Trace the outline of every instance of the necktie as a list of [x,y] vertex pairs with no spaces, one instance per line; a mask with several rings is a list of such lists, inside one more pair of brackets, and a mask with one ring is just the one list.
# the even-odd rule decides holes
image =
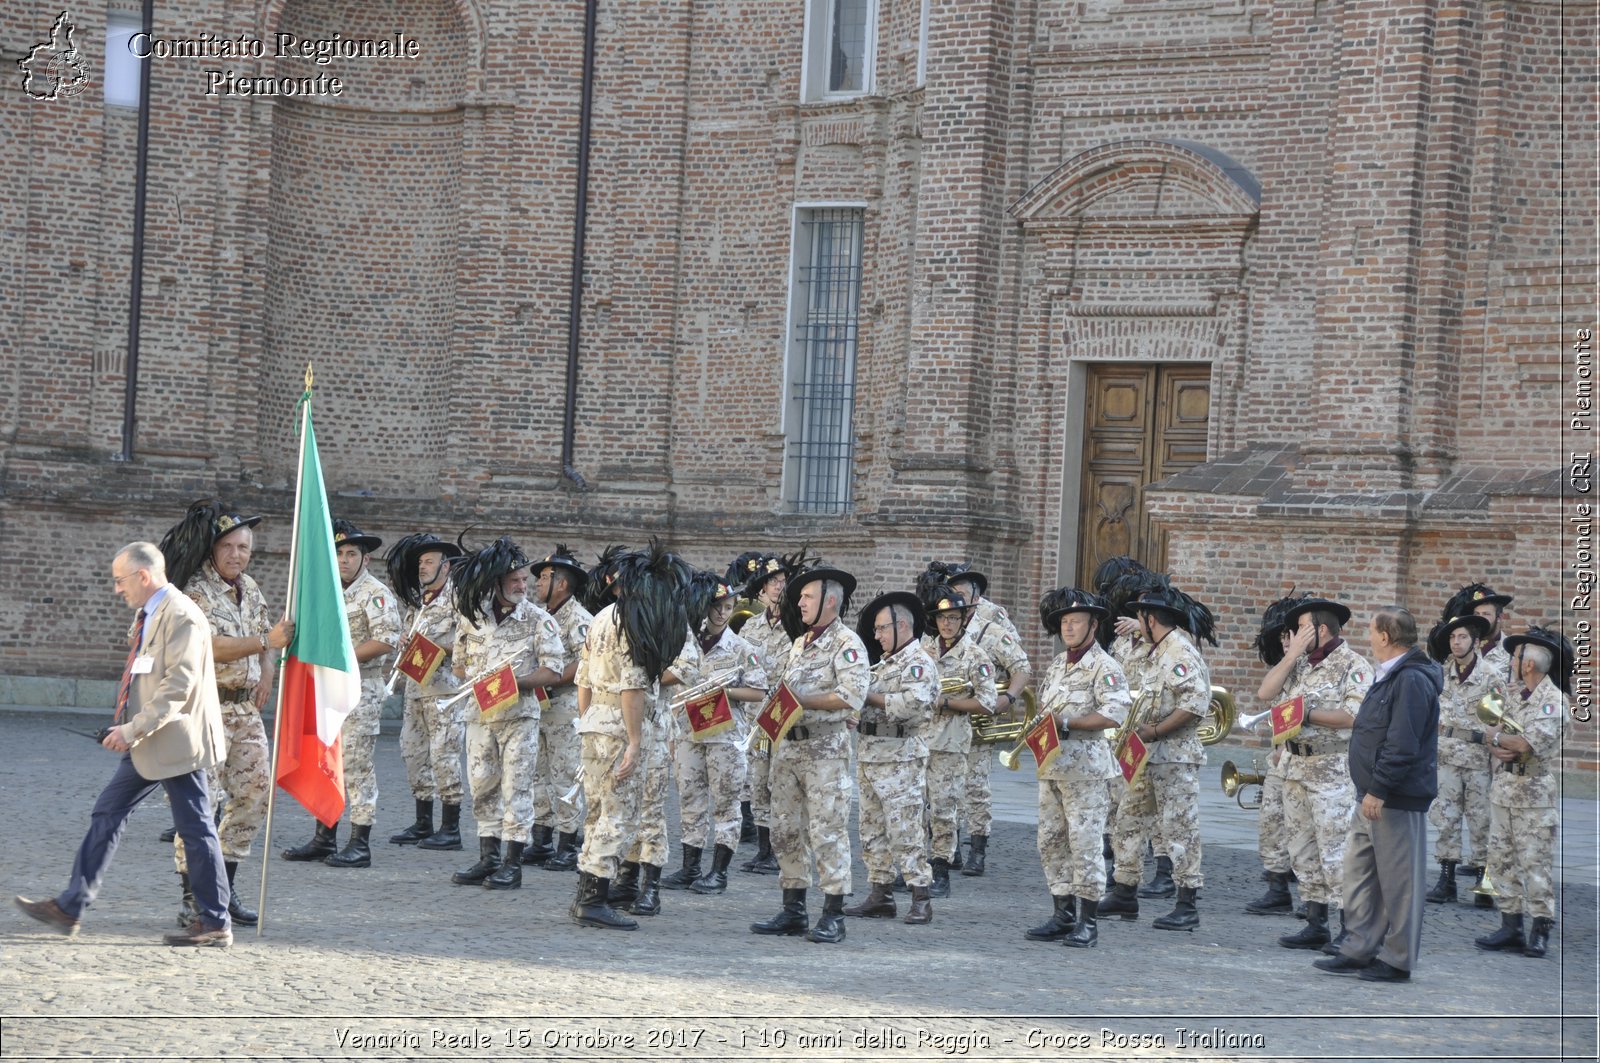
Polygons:
[[132,647],[127,658],[118,694],[114,719],[115,724],[121,724],[126,709],[131,687],[133,665],[142,645],[142,635],[146,617],[142,608],[137,615]]

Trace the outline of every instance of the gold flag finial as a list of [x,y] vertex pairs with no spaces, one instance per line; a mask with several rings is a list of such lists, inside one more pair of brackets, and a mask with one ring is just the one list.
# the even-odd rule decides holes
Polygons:
[[308,391],[312,389],[313,383],[313,373],[312,364],[308,362],[305,373],[305,389]]

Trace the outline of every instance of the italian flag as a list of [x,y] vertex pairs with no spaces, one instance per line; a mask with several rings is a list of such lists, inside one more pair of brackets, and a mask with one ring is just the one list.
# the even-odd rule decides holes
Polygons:
[[337,823],[345,804],[340,734],[343,721],[355,709],[361,694],[360,674],[348,628],[332,533],[332,525],[311,418],[309,390],[303,398],[302,444],[294,539],[291,546],[290,617],[297,627],[283,669],[278,725],[278,784],[326,826]]

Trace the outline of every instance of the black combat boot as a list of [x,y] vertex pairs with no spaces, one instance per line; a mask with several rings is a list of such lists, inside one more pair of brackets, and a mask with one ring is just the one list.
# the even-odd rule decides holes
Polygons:
[[755,857],[741,866],[740,871],[759,874],[776,874],[781,870],[771,847],[769,827],[757,827],[758,852]]
[[526,846],[523,842],[503,840],[498,868],[483,880],[483,887],[493,890],[504,890],[519,889],[522,884],[522,856]]
[[409,845],[416,844],[433,834],[433,803],[431,799],[415,799],[416,817],[415,822],[404,830],[388,838],[391,843],[401,845]]
[[619,866],[617,874],[610,882],[607,903],[619,907],[625,907],[632,904],[639,893],[640,863],[624,861]]
[[554,853],[543,862],[544,870],[561,871],[570,871],[576,869],[580,849],[578,833],[561,832],[557,835]]
[[937,858],[931,861],[933,876],[933,882],[930,888],[930,896],[937,898],[950,897],[950,885],[949,876],[952,866],[951,862],[942,858]]
[[741,832],[739,840],[741,844],[757,841],[757,827],[754,821],[752,807],[750,801],[740,802],[741,820]]
[[1478,949],[1486,951],[1522,950],[1526,947],[1523,930],[1523,917],[1521,913],[1512,914],[1502,913],[1502,923],[1500,928],[1492,934],[1476,938],[1473,943]]
[[531,843],[524,847],[522,858],[522,866],[542,866],[555,852],[553,827],[548,826],[534,826]]
[[1267,890],[1262,896],[1248,903],[1245,908],[1248,913],[1257,914],[1290,913],[1293,908],[1293,901],[1288,888],[1288,873],[1268,871],[1265,875],[1267,883]]
[[1194,887],[1176,887],[1177,901],[1174,909],[1166,915],[1153,919],[1152,926],[1158,929],[1193,931],[1199,926],[1200,921],[1196,904],[1198,890]]
[[1098,901],[1085,898],[1078,901],[1078,912],[1076,924],[1071,933],[1063,938],[1063,945],[1073,948],[1085,948],[1094,947],[1098,941],[1097,924]]
[[1439,879],[1424,897],[1427,902],[1453,904],[1457,901],[1457,861],[1441,860]]
[[238,861],[225,861],[225,869],[230,891],[230,897],[228,909],[231,921],[236,924],[243,926],[255,926],[258,922],[258,913],[242,904],[234,887],[235,878],[238,866]]
[[714,895],[723,893],[727,886],[727,871],[734,853],[732,849],[719,844],[714,849],[711,867],[705,874],[695,880],[689,887],[692,892],[703,895]]
[[677,871],[661,879],[659,888],[671,890],[688,889],[700,876],[700,868],[703,848],[686,844],[681,844],[682,856],[682,867]]
[[1165,855],[1158,855],[1155,860],[1155,873],[1149,884],[1138,889],[1137,894],[1139,898],[1159,898],[1175,896],[1176,888],[1172,876],[1172,863],[1170,857]]
[[328,866],[346,868],[366,868],[371,866],[370,851],[370,835],[371,825],[357,825],[353,824],[346,848],[325,858],[323,862]]
[[1134,885],[1127,885],[1113,881],[1112,892],[1105,895],[1098,904],[1098,914],[1119,916],[1125,921],[1136,921],[1139,916],[1139,906]]
[[969,851],[966,866],[961,868],[961,875],[966,876],[983,876],[985,868],[987,835],[972,835],[969,841]]
[[476,863],[463,871],[453,874],[451,881],[459,885],[480,885],[492,874],[499,869],[500,839],[496,837],[480,837],[480,858]]
[[1052,916],[1039,926],[1029,929],[1024,933],[1027,939],[1039,941],[1053,941],[1062,939],[1072,932],[1076,923],[1077,899],[1074,895],[1060,896],[1052,896],[1054,908]]
[[827,894],[821,916],[816,924],[805,935],[807,940],[817,943],[839,943],[845,940],[846,935],[843,903],[844,899],[843,894]]
[[579,925],[599,928],[631,931],[638,929],[638,923],[616,912],[607,902],[611,884],[609,880],[596,877],[586,872],[580,872],[576,899],[568,912]]
[[460,830],[460,805],[444,802],[442,806],[440,827],[437,831],[417,843],[420,849],[444,851],[459,851],[463,848]]
[[846,909],[844,914],[851,917],[872,918],[893,918],[897,916],[897,908],[890,883],[879,883],[873,882],[867,897],[861,902]]
[[636,916],[655,916],[661,911],[659,893],[661,877],[661,866],[641,862],[639,869],[638,891],[635,899],[628,909],[629,914]]
[[182,928],[186,928],[193,924],[199,917],[194,898],[191,883],[186,873],[179,873],[181,888],[181,899],[180,910],[177,917],[178,925]]
[[1279,943],[1283,948],[1309,950],[1319,949],[1330,940],[1327,924],[1328,904],[1321,902],[1306,902],[1306,925],[1297,934],[1280,936]]
[[[1344,909],[1339,909],[1339,931],[1328,943],[1321,946],[1320,950],[1324,955],[1335,956],[1342,954],[1342,947],[1348,938],[1348,931],[1346,923]],[[1332,922],[1331,911],[1328,922]]]
[[904,922],[911,925],[924,925],[932,922],[932,914],[931,895],[928,887],[916,886],[911,888],[911,905]]
[[280,855],[285,860],[305,862],[324,859],[337,851],[336,834],[337,825],[326,826],[318,822],[313,838],[305,844],[295,848],[282,851]]
[[779,913],[769,920],[752,924],[751,932],[762,935],[786,935],[790,936],[805,934],[810,927],[806,905],[806,888],[782,890],[783,906]]
[[1553,928],[1553,919],[1548,917],[1534,917],[1531,922],[1531,927],[1527,935],[1526,943],[1522,951],[1524,956],[1535,958],[1542,958],[1546,953],[1550,934]]

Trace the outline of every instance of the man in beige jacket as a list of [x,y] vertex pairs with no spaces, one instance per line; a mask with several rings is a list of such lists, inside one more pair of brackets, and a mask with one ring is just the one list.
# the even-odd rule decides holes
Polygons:
[[136,612],[133,636],[118,695],[114,725],[103,734],[102,746],[124,755],[94,807],[90,827],[77,854],[68,887],[54,899],[37,901],[18,896],[15,903],[27,914],[69,936],[77,931],[81,916],[98,891],[132,809],[161,785],[167,792],[179,836],[184,840],[198,917],[185,931],[164,936],[169,945],[226,947],[233,942],[228,907],[230,893],[213,818],[205,770],[222,760],[225,739],[217,693],[209,627],[197,604],[168,585],[163,556],[154,544],[139,541],[122,548],[112,562],[114,588]]

